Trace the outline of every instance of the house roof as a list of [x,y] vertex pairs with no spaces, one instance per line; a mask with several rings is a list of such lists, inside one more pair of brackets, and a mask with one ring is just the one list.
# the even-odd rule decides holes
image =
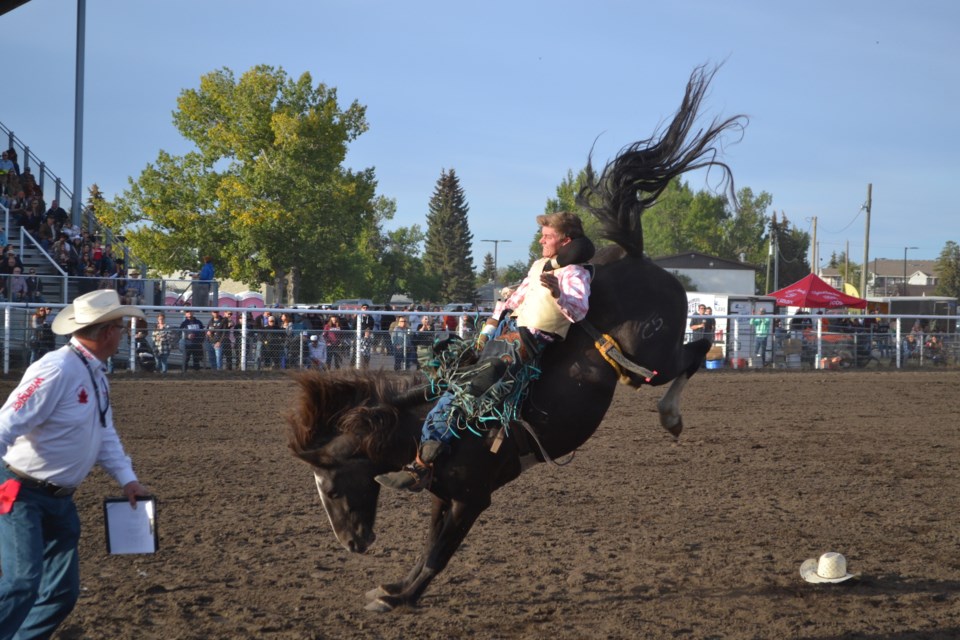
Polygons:
[[[882,277],[903,277],[904,263],[903,259],[888,259],[878,258],[869,261],[868,272]],[[907,258],[906,265],[908,278],[920,271],[930,277],[936,277],[936,260],[915,260]],[[837,267],[828,267],[820,270],[822,276],[838,277],[841,273]]]
[[697,252],[691,251],[668,256],[653,258],[653,262],[664,269],[675,269],[732,270],[744,270],[757,271],[757,266]]

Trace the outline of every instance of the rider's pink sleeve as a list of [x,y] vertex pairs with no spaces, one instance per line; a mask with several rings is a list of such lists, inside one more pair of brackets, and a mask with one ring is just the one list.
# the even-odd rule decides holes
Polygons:
[[559,269],[554,272],[557,276],[561,292],[558,299],[558,303],[564,315],[573,322],[578,322],[585,317],[589,308],[590,282],[589,272],[583,267],[579,265],[570,265]]

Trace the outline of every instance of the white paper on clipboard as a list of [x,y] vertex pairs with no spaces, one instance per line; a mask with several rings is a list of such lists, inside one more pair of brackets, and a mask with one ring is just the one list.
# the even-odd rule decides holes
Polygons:
[[132,509],[127,498],[108,498],[104,500],[104,511],[107,551],[111,554],[136,554],[155,553],[158,548],[158,540],[156,514],[156,499],[152,497],[137,497],[137,509]]

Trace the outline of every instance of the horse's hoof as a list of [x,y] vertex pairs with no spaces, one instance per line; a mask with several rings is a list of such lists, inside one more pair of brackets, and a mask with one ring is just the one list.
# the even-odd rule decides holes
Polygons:
[[381,597],[390,594],[381,586],[379,586],[373,589],[372,589],[365,593],[365,598],[368,600],[375,600]]
[[683,428],[683,423],[682,419],[673,424],[669,426],[667,425],[663,425],[666,430],[676,439],[681,435]]
[[364,610],[379,613],[385,613],[393,610],[393,606],[379,598],[367,603]]

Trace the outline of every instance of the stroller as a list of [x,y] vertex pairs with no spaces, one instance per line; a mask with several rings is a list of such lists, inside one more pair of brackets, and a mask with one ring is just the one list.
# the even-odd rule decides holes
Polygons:
[[157,363],[156,356],[152,346],[146,338],[137,336],[135,343],[135,351],[137,366],[141,369],[148,372],[155,372]]

